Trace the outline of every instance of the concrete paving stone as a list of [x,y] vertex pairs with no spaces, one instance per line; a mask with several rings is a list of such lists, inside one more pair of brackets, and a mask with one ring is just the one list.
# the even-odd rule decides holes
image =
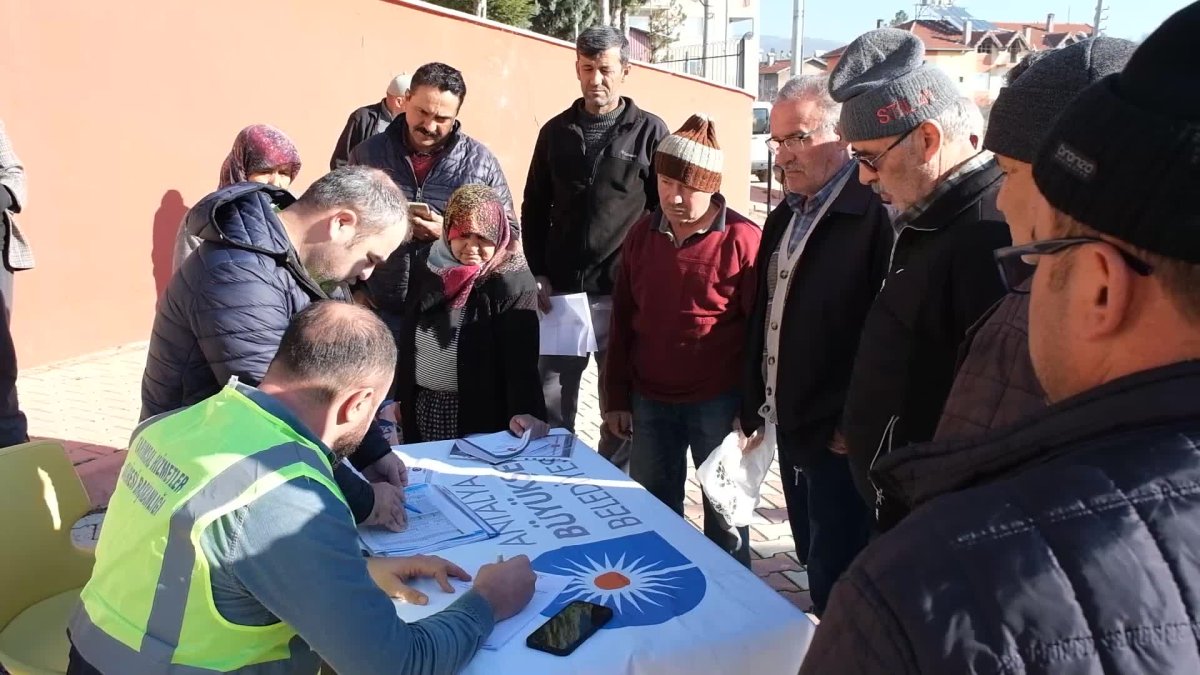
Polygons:
[[782,508],[765,508],[761,506],[755,511],[770,523],[784,523],[787,519],[786,509]]
[[806,589],[805,591],[780,591],[780,595],[790,602],[796,607],[802,611],[806,612],[812,607],[812,601],[809,593]]
[[807,570],[787,570],[781,573],[788,578],[797,587],[802,590],[809,590],[809,584]]
[[764,541],[768,541],[777,539],[781,537],[790,537],[792,534],[790,524],[786,522],[778,523],[774,523],[764,522],[755,523],[751,525],[752,532],[757,531],[759,540]]
[[776,572],[760,577],[769,587],[776,591],[796,591],[801,590],[786,576],[782,573]]
[[764,576],[771,573],[795,569],[795,562],[787,556],[783,554],[779,554],[756,561],[752,561],[752,568],[756,575],[760,576]]
[[786,555],[789,551],[794,551],[794,547],[793,538],[790,536],[756,543],[752,542],[752,547],[759,551],[764,558],[768,558],[778,554],[782,554]]

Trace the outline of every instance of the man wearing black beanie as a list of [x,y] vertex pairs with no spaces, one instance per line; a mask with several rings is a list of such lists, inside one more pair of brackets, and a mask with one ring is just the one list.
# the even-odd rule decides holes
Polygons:
[[1083,91],[1060,117],[1036,153],[1032,175],[1049,205],[1033,219],[1032,242],[996,251],[998,266],[1009,284],[1030,283],[1029,344],[1034,370],[1052,405],[1045,410],[972,443],[943,443],[926,451],[942,463],[891,474],[894,487],[916,510],[864,551],[837,585],[800,673],[1023,673],[1190,674],[1200,672],[1200,640],[1195,629],[1200,583],[1200,261],[1200,70],[1185,58],[1200,28],[1200,1],[1173,15],[1138,48],[1122,72],[1104,77]]
[[[983,147],[992,152],[1005,175],[996,202],[1005,218],[1014,244],[1028,243],[1032,238],[1032,224],[1039,210],[1049,208],[1033,181],[1032,164],[1038,148],[1056,118],[1079,93],[1090,84],[1123,68],[1137,45],[1127,40],[1101,36],[1050,52],[1033,52],[1012,73],[993,106]],[[936,432],[934,441],[969,439],[987,431],[1007,426],[1044,407],[1044,394],[1034,374],[1028,351],[1027,327],[1029,298],[1027,289],[1013,289],[989,311],[964,342],[970,351],[961,363]],[[907,461],[902,451],[876,464],[879,472]]]

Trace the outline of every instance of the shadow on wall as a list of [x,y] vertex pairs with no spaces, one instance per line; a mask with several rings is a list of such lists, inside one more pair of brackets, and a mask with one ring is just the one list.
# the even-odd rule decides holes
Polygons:
[[172,189],[164,193],[160,206],[155,214],[153,224],[151,257],[153,278],[155,283],[156,297],[161,298],[173,273],[173,261],[176,238],[183,219],[190,207],[185,204],[180,192]]

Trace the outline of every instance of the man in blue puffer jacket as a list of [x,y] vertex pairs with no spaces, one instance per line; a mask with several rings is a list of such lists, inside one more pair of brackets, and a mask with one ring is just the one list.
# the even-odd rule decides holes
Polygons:
[[466,95],[466,86],[460,71],[446,64],[434,62],[423,65],[413,74],[403,114],[397,116],[387,130],[360,143],[351,151],[349,163],[382,169],[398,184],[412,202],[426,205],[429,211],[414,209],[411,218],[413,242],[400,248],[367,284],[372,301],[387,319],[398,312],[407,289],[409,269],[413,252],[423,244],[441,237],[442,213],[454,191],[467,184],[484,184],[494,189],[505,205],[514,242],[521,237],[508,184],[497,159],[485,145],[463,132],[457,118]]
[[[207,196],[193,207],[186,218],[186,230],[203,240],[201,246],[175,273],[158,305],[142,385],[142,419],[191,405],[216,394],[233,376],[246,385],[256,386],[263,376],[292,317],[315,300],[348,299],[345,283],[365,279],[407,238],[407,202],[402,192],[383,172],[365,167],[342,167],[320,178],[297,201],[287,191],[258,183],[236,183]],[[375,482],[369,486],[342,464],[334,473],[358,521],[401,529],[404,523],[403,494],[404,466],[374,424],[350,461]]]
[[804,674],[917,673],[1056,675],[1151,675],[1200,673],[1200,357],[1200,119],[1200,75],[1190,54],[1200,27],[1200,1],[1173,15],[1137,48],[1122,72],[1105,76],[1088,87],[1063,111],[1035,155],[1033,177],[1046,202],[1033,216],[1032,242],[998,250],[995,255],[1009,288],[1030,282],[1029,350],[1035,373],[1052,405],[974,442],[910,446],[878,460],[871,478],[915,507],[907,518],[867,547],[838,582],[800,673]]

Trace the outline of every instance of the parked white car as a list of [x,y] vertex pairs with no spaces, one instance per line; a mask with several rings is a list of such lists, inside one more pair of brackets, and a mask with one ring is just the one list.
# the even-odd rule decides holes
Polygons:
[[772,106],[771,102],[754,101],[752,109],[753,114],[751,146],[750,156],[751,160],[751,171],[757,181],[766,182],[768,174],[769,152],[766,141],[770,138],[769,125],[769,117]]

